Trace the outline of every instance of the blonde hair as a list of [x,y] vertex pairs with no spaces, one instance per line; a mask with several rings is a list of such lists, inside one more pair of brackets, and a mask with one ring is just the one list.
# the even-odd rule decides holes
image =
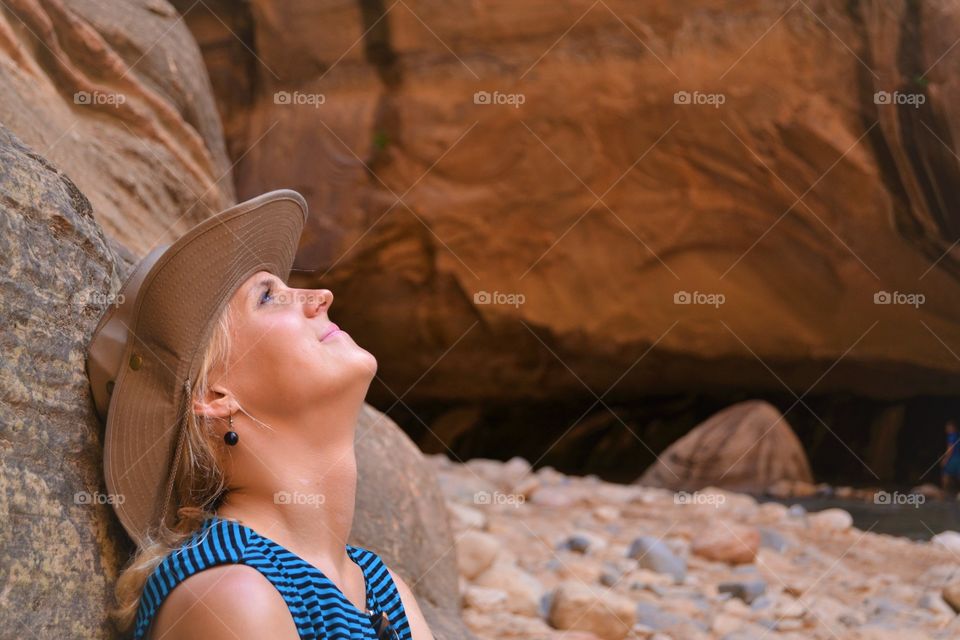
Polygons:
[[[121,632],[126,633],[133,628],[146,581],[154,570],[169,553],[197,531],[205,519],[213,514],[226,492],[225,477],[214,446],[216,435],[211,425],[211,419],[195,414],[189,401],[183,425],[186,430],[181,457],[174,474],[174,492],[179,506],[173,527],[162,523],[144,539],[131,559],[121,572],[115,586],[116,606],[108,612],[110,617]],[[231,343],[230,308],[228,304],[214,325],[212,335],[204,352],[191,400],[202,400],[208,392],[210,372],[226,365]]]

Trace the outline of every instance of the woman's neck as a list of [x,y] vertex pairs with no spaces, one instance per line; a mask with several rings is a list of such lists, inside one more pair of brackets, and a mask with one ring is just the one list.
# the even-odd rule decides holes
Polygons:
[[352,435],[339,445],[327,442],[320,454],[303,446],[282,447],[274,440],[271,446],[256,451],[255,446],[248,449],[249,461],[234,460],[235,469],[238,462],[245,471],[245,481],[231,488],[218,510],[220,517],[237,520],[321,569],[342,571],[348,559],[345,546],[351,530],[356,498],[357,467]]

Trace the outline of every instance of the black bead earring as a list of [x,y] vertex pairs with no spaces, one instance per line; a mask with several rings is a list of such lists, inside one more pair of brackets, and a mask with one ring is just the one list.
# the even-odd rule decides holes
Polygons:
[[239,436],[236,432],[232,430],[232,414],[229,417],[229,424],[230,430],[224,434],[224,441],[227,445],[231,446],[235,446],[239,440]]

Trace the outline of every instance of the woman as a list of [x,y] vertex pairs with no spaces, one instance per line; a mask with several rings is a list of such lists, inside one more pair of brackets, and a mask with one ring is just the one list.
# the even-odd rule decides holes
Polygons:
[[197,225],[170,247],[158,247],[138,265],[95,330],[86,364],[98,413],[105,421],[104,474],[117,516],[139,548],[117,581],[118,606],[111,614],[136,639],[356,638],[427,639],[433,638],[409,586],[372,551],[347,544],[354,513],[357,472],[353,434],[363,400],[377,368],[376,359],[329,319],[332,291],[292,289],[286,283],[306,215],[306,202],[295,191],[272,192],[231,208]]

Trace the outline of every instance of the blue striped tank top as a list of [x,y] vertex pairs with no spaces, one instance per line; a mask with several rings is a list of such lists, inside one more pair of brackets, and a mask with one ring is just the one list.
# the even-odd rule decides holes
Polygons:
[[[177,585],[191,575],[207,568],[226,563],[241,563],[255,568],[273,584],[287,604],[301,639],[345,640],[360,639],[376,640],[377,636],[371,617],[357,608],[330,579],[319,570],[282,546],[241,523],[214,515],[204,521],[197,531],[163,559],[146,581],[135,622],[134,640],[145,638],[148,628],[164,599]],[[401,640],[413,640],[410,628],[396,585],[379,555],[371,551],[347,544],[347,555],[361,568],[365,580],[366,608],[376,614],[385,612]]]

